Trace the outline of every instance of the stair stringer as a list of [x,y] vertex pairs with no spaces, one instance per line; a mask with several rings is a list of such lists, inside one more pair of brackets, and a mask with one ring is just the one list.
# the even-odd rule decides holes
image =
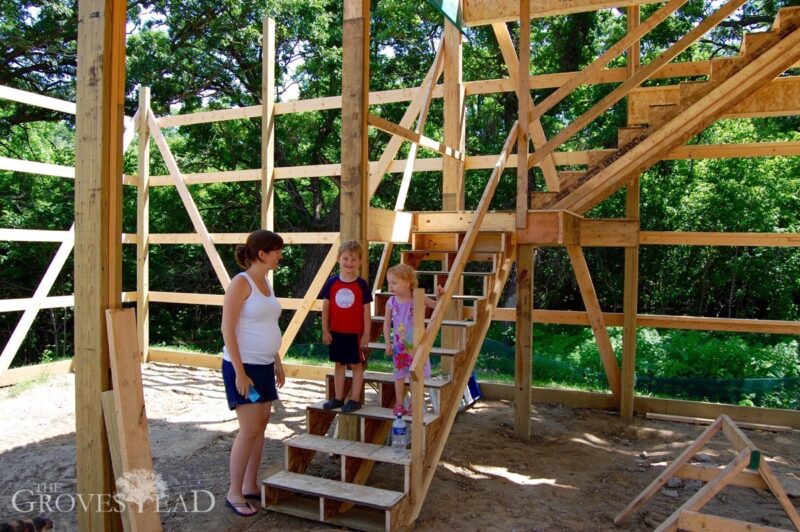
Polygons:
[[[463,393],[476,362],[483,342],[491,322],[492,312],[497,305],[506,282],[510,275],[514,261],[515,245],[509,245],[499,258],[499,269],[488,295],[486,303],[479,315],[466,343],[465,352],[454,362],[452,382],[442,393],[440,415],[438,421],[427,428],[425,451],[422,476],[422,492],[403,500],[394,514],[392,529],[411,526],[418,517],[455,419]],[[417,465],[412,463],[412,468]]]
[[694,102],[684,108],[623,155],[550,207],[552,209],[567,209],[582,215],[625,185],[627,181],[643,172],[662,159],[666,153],[681,145],[714,122],[730,108],[782,73],[800,60],[800,29],[795,28],[787,33],[771,47],[754,57],[744,55],[742,59],[750,57],[750,61],[718,84],[712,86],[703,96],[692,98]]

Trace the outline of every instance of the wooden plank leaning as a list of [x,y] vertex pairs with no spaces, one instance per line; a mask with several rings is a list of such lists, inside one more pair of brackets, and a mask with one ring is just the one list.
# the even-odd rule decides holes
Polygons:
[[[113,461],[119,464],[120,471],[115,473],[119,494],[130,507],[127,514],[131,531],[161,531],[161,523],[158,511],[158,489],[157,478],[153,472],[151,450],[145,408],[135,313],[133,309],[106,309],[106,320],[108,333],[110,365],[113,388],[113,414],[106,415],[107,419],[116,419],[116,425],[106,427],[108,432],[116,432],[119,454]],[[132,483],[137,489],[125,490],[120,481]],[[113,443],[115,437],[109,437]]]

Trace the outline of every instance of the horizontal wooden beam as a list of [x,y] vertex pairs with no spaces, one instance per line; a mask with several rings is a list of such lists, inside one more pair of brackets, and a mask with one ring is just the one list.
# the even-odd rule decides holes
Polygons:
[[[467,26],[477,26],[500,22],[519,21],[520,15],[519,0],[463,0],[463,24]],[[638,5],[658,3],[654,0],[571,0],[567,2],[560,0],[542,0],[530,3],[530,18],[536,18],[552,16],[614,8],[621,8],[633,5]]]
[[[18,298],[16,299],[10,299],[0,300],[0,313],[5,312],[13,312],[24,311],[32,305],[32,298]],[[66,308],[74,306],[74,295],[70,295],[54,296],[49,296],[44,299],[40,307],[41,309],[58,308]],[[135,302],[137,299],[137,292],[122,292],[122,302],[125,303]]]
[[74,115],[76,114],[76,104],[71,102],[16,89],[5,86],[0,86],[0,99],[7,100],[47,109]]
[[525,228],[516,230],[516,244],[529,244],[537,246],[552,246],[579,245],[580,217],[566,211],[561,210],[557,211],[528,211],[527,216],[527,222]]
[[[647,314],[638,314],[636,318],[638,327],[735,332],[775,334],[800,335],[800,321],[764,320],[748,319],[661,315]],[[563,311],[534,309],[532,316],[532,323],[541,323],[589,326],[589,321],[585,311]],[[495,309],[492,315],[493,321],[515,321],[516,315],[516,308],[503,307]],[[623,326],[623,313],[603,312],[604,320],[608,326]]]
[[[724,413],[737,422],[746,422],[789,426],[795,429],[800,429],[800,411],[784,409],[753,407],[693,401],[635,396],[634,410],[637,415],[644,415],[650,412],[676,415],[715,418]],[[615,409],[613,397],[608,393],[583,391],[557,388],[534,387],[532,389],[532,403],[556,403],[575,408],[588,408],[602,410]],[[479,381],[483,398],[490,400],[513,400],[515,388],[513,385]],[[536,363],[534,358],[534,376],[536,369]]]
[[418,145],[419,147],[428,149],[442,154],[460,161],[464,161],[465,155],[457,150],[442,143],[394,123],[376,115],[370,114],[367,119],[368,124],[385,132],[402,137]]
[[[149,294],[149,302],[154,303],[186,304],[197,305],[222,306],[224,295],[220,294],[207,294],[180,292],[152,291]],[[289,310],[297,310],[303,300],[302,298],[283,298],[279,297],[278,299],[282,309]],[[312,310],[317,311],[322,311],[322,302],[321,300],[312,304]]]
[[57,177],[61,177],[74,179],[75,172],[73,167],[15,159],[4,157],[0,157],[0,170],[33,174]]
[[[662,414],[648,413],[646,416],[647,419],[703,425],[710,425],[715,421],[714,419],[682,416]],[[740,429],[759,430],[764,430],[774,432],[791,432],[791,427],[776,425],[770,425],[742,422],[738,422],[737,425]]]
[[640,245],[673,245],[696,246],[736,246],[759,247],[800,247],[800,233],[746,233],[694,232],[672,232],[642,231],[639,235]]
[[[280,233],[285,245],[330,244],[340,235],[336,232],[327,233],[323,232],[293,232],[291,233]],[[195,233],[150,233],[148,241],[150,245],[159,244],[202,244],[200,236]],[[249,233],[209,233],[210,240],[216,244],[225,244],[232,245],[245,243]],[[138,240],[136,234],[126,233],[123,237],[123,244],[136,244]]]
[[65,238],[69,235],[69,231],[50,230],[14,229],[0,229],[0,241],[29,242],[63,242]]
[[48,378],[52,376],[68,374],[73,370],[72,359],[67,359],[54,362],[32,365],[9,369],[0,375],[0,388],[10,386],[37,379]]
[[[789,426],[795,429],[800,429],[800,411],[741,406],[635,396],[635,410],[637,414],[644,415],[649,412],[687,416],[708,417],[716,417],[720,413],[724,413],[736,421]],[[588,408],[606,410],[614,408],[614,401],[611,395],[606,393],[554,388],[532,387],[532,403],[556,403],[575,408]],[[190,353],[167,349],[150,348],[151,357],[150,361],[218,369],[221,364],[221,356],[198,353]],[[333,371],[331,367],[283,363],[287,376],[293,378],[324,381],[326,375]],[[483,397],[489,400],[513,400],[516,386],[484,381],[479,381]]]

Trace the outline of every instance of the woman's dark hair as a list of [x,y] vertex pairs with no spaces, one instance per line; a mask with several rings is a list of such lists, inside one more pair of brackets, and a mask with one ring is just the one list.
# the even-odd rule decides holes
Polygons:
[[279,234],[266,230],[256,230],[249,235],[245,245],[237,245],[235,252],[235,258],[240,267],[244,269],[248,268],[258,257],[260,251],[268,252],[280,249],[284,246],[283,240]]

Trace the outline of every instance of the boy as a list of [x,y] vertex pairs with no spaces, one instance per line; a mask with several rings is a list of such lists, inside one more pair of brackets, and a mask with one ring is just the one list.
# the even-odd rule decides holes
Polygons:
[[[343,413],[353,412],[361,408],[360,395],[363,384],[363,369],[360,356],[360,349],[366,349],[369,339],[371,322],[370,303],[373,299],[367,282],[358,276],[363,253],[360,243],[353,240],[342,242],[338,251],[339,274],[329,278],[320,293],[323,298],[322,325],[323,342],[329,346],[329,359],[335,363],[334,384],[335,397],[322,404],[325,410],[340,408]],[[353,376],[350,400],[345,403],[345,371],[348,364],[351,368]]]

